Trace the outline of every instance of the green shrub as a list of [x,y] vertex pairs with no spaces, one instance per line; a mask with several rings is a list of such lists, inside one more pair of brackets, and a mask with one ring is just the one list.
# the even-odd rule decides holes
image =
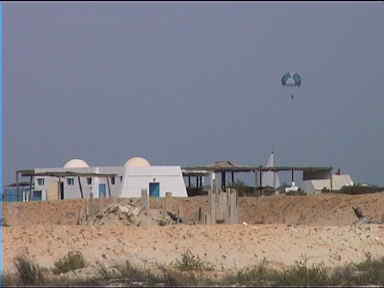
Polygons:
[[16,282],[21,282],[21,283],[30,285],[33,284],[40,284],[45,282],[45,278],[43,274],[43,270],[39,265],[35,264],[29,259],[23,256],[15,258],[15,264],[17,272],[17,277]]
[[373,259],[371,254],[367,253],[366,256],[366,260],[357,264],[354,265],[355,269],[359,272],[355,278],[358,278],[355,280],[358,280],[359,284],[369,284],[373,283],[378,284],[384,284],[384,257],[383,257],[379,259]]
[[285,195],[292,196],[305,196],[307,195],[303,190],[299,188],[297,191],[293,191],[285,192]]
[[315,265],[308,266],[306,261],[298,261],[295,265],[284,271],[280,273],[277,278],[277,284],[305,285],[306,284],[316,285],[323,284],[330,284],[330,279],[328,275],[328,272],[324,265]]
[[230,284],[250,286],[277,286],[298,285],[302,286],[313,285],[333,285],[384,285],[384,257],[375,259],[369,254],[365,255],[367,259],[357,264],[352,264],[328,270],[322,265],[307,265],[306,259],[300,261],[282,271],[269,268],[266,261],[255,266],[246,268],[237,273],[226,276],[217,280],[211,279],[204,273],[209,266],[187,250],[178,262],[182,271],[159,265],[160,273],[154,273],[149,270],[137,268],[127,261],[121,265],[113,266],[111,270],[100,263],[98,276],[80,283],[75,279],[63,278],[65,277],[50,279],[44,276],[45,270],[24,257],[16,258],[15,262],[17,270],[17,274],[15,278],[8,275],[2,275],[2,280],[5,285],[15,285],[19,284],[30,285],[47,285],[51,284],[72,285],[102,285],[106,283],[116,282],[122,284],[131,284],[136,281],[145,284],[160,284],[171,286],[190,285],[194,286],[203,285],[226,285]]
[[55,274],[67,273],[67,272],[79,269],[84,268],[86,264],[83,256],[81,252],[73,251],[69,251],[67,255],[60,259],[55,262],[54,265],[55,266],[52,271]]
[[307,260],[297,261],[295,265],[289,267],[283,271],[279,271],[268,268],[264,263],[250,268],[244,269],[236,274],[227,277],[223,279],[223,283],[231,283],[242,284],[282,286],[287,285],[384,285],[384,257],[374,260],[368,253],[366,260],[357,264],[351,264],[329,270],[323,265],[307,265]]
[[267,267],[265,259],[261,264],[260,264],[240,270],[240,271],[233,275],[227,276],[224,280],[223,278],[223,283],[233,283],[250,284],[263,285],[273,283],[276,278],[277,272]]
[[339,190],[334,192],[339,193],[353,195],[366,194],[382,192],[384,191],[384,188],[376,186],[368,186],[358,185],[355,185],[351,186],[344,186]]
[[162,282],[162,278],[152,273],[148,270],[136,268],[127,260],[124,264],[120,265],[115,265],[108,269],[105,265],[101,264],[98,265],[98,275],[97,279],[105,281],[117,279],[121,279],[125,282],[134,282],[153,283],[157,283]]

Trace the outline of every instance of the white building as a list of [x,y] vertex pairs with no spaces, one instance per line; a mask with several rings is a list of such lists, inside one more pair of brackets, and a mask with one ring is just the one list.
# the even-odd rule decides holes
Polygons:
[[141,189],[147,189],[150,197],[165,197],[165,192],[171,192],[174,197],[187,197],[187,193],[181,169],[179,166],[152,166],[146,161],[142,161],[145,159],[130,159],[124,166],[124,171],[123,182],[120,197],[132,198],[141,197]]
[[[273,188],[276,189],[280,187],[280,183],[279,176],[277,172],[269,171],[267,172],[263,172],[262,175],[262,184],[265,188],[266,187],[268,186]],[[269,157],[266,163],[265,167],[272,168],[270,167],[275,167],[275,162],[274,153],[272,152]]]
[[332,179],[317,179],[307,180],[303,181],[302,186],[304,191],[308,194],[320,194],[323,189],[332,190],[339,190],[344,186],[351,186],[355,185],[350,175],[346,174],[339,175],[337,174],[333,174],[331,178]]
[[80,159],[73,159],[64,164],[64,168],[40,168],[18,171],[23,176],[29,176],[33,185],[32,196],[25,195],[24,200],[49,200],[70,199],[87,198],[91,196],[95,198],[118,197],[140,197],[141,193],[141,189],[146,189],[150,193],[154,193],[161,197],[165,196],[165,192],[172,192],[173,195],[179,197],[187,197],[186,187],[179,166],[152,166],[145,158],[135,157],[128,160],[124,166],[97,166],[91,167],[84,161]]

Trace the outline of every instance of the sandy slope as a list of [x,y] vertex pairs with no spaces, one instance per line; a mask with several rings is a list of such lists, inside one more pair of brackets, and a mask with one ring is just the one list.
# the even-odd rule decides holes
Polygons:
[[129,259],[132,263],[155,263],[168,264],[180,257],[183,251],[189,248],[194,254],[215,265],[217,269],[236,269],[259,263],[264,257],[276,267],[293,264],[297,260],[307,257],[309,263],[323,263],[329,266],[336,266],[353,261],[363,260],[367,251],[376,256],[384,256],[384,225],[337,226],[275,225],[243,225],[178,225],[163,227],[150,227],[146,228],[114,226],[87,227],[62,225],[39,225],[31,227],[17,226],[4,229],[4,259],[6,271],[13,271],[12,259],[17,255],[27,255],[42,265],[48,267],[52,265],[54,261],[63,256],[70,250],[80,250],[90,263],[98,261],[106,263],[113,263]]

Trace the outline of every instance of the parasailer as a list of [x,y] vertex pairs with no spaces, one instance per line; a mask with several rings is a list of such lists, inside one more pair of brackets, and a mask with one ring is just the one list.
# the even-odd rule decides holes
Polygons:
[[[292,76],[291,73],[287,72],[282,76],[281,81],[282,86],[285,87],[293,89],[294,88],[298,88],[300,87],[302,83],[302,79],[300,75],[301,74],[295,73]],[[292,92],[290,95],[291,100],[295,99],[294,98],[294,94]]]

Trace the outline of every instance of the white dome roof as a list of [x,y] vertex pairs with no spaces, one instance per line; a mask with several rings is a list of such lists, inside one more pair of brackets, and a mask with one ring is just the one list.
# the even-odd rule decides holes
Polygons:
[[124,166],[127,167],[150,167],[151,165],[145,158],[139,157],[134,157],[132,158],[131,158],[126,162]]
[[73,159],[65,163],[64,168],[88,168],[89,166],[84,160],[78,159]]

